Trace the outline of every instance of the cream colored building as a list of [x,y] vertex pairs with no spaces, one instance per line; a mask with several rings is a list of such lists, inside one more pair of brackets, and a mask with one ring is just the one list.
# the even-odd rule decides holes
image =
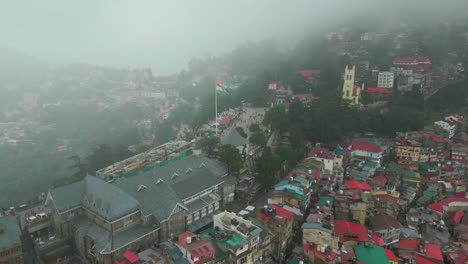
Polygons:
[[353,64],[352,69],[347,66],[346,66],[344,75],[343,92],[342,98],[347,101],[352,105],[359,105],[360,103],[360,97],[361,93],[364,89],[364,84],[360,87],[356,85],[355,84],[355,72],[356,68]]

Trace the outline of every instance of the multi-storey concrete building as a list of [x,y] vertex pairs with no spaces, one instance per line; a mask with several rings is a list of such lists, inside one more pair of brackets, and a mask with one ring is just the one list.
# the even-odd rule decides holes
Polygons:
[[220,163],[200,155],[193,155],[173,162],[161,167],[128,177],[122,177],[112,183],[108,183],[96,177],[87,176],[81,181],[54,189],[49,192],[46,203],[52,210],[52,219],[56,235],[59,239],[70,240],[83,258],[92,263],[111,263],[126,250],[138,250],[147,248],[154,243],[172,238],[188,229],[194,231],[208,224],[214,212],[223,207],[224,187],[227,171]]
[[380,87],[392,89],[394,84],[394,73],[392,72],[379,72],[378,76],[377,87]]
[[395,142],[394,149],[394,153],[398,160],[398,163],[403,164],[407,164],[414,163],[419,161],[421,156],[421,152],[422,144],[414,140],[409,139],[405,138],[400,138]]

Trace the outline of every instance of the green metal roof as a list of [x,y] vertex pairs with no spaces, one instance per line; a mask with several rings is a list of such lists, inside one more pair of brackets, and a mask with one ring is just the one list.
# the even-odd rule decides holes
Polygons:
[[354,249],[357,259],[365,264],[388,264],[389,262],[387,258],[384,250],[383,247],[377,246],[378,245],[365,246],[365,243],[361,243],[361,244],[355,247]]
[[223,244],[227,246],[241,248],[246,244],[246,240],[238,234],[236,233],[234,233],[230,238],[222,241]]
[[320,206],[327,205],[327,201],[330,201],[330,208],[333,204],[334,200],[334,198],[330,196],[322,196],[319,201],[317,205],[318,206]]
[[284,190],[285,194],[286,193],[294,195],[292,196],[303,201],[306,201],[307,199],[308,198],[304,195],[296,192],[295,190],[286,188]]
[[205,239],[211,242],[211,243],[215,249],[215,257],[217,262],[222,261],[226,258],[227,254],[223,252],[216,241],[210,234],[211,233],[216,232],[212,227],[201,232],[200,235]]
[[302,177],[296,177],[295,176],[294,181],[296,181],[302,184],[308,185],[309,181],[306,179]]

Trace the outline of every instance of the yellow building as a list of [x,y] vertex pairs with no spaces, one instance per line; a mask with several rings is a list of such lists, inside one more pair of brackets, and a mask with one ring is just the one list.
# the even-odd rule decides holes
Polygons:
[[398,163],[402,164],[406,164],[415,163],[419,161],[420,161],[421,155],[421,144],[418,142],[414,140],[401,139],[396,142],[395,143],[394,147],[395,151],[395,155],[398,159]]
[[342,98],[347,101],[352,105],[359,105],[360,103],[360,97],[361,93],[364,89],[364,84],[360,87],[356,85],[355,84],[355,67],[353,64],[352,68],[348,68],[348,66],[346,66],[344,75],[343,92]]

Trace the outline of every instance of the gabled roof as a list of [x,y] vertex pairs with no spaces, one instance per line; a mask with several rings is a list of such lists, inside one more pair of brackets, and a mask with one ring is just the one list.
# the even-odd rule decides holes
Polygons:
[[446,140],[435,135],[433,135],[429,133],[422,131],[420,131],[419,134],[423,137],[429,139],[430,139],[435,142],[438,143],[448,142]]
[[450,204],[455,203],[468,203],[468,198],[444,198],[446,199],[442,200],[441,204],[444,206],[450,206]]
[[[369,240],[366,228],[362,225],[360,224],[354,223],[344,220],[338,220],[336,221],[335,222],[335,228],[334,230],[336,235],[340,237],[339,241],[342,242],[351,241],[356,241],[360,242]],[[347,236],[347,234],[352,235],[356,235],[359,237],[355,238]]]
[[315,79],[315,75],[314,71],[308,70],[298,70],[296,73],[296,74],[301,76],[309,80],[313,80]]
[[231,128],[229,132],[220,139],[221,143],[226,145],[229,144],[237,147],[238,146],[243,146],[248,143],[248,140],[240,135],[236,128]]
[[347,188],[352,189],[358,189],[362,191],[371,191],[371,189],[368,183],[366,182],[359,181],[353,180],[345,180],[344,182]]
[[417,255],[416,258],[416,264],[436,264],[438,263],[429,260],[420,255]]
[[[125,191],[140,202],[142,212],[146,215],[152,214],[162,221],[168,218],[177,206],[183,204],[182,200],[200,192],[208,188],[223,182],[227,173],[226,168],[219,162],[201,155],[192,155],[158,168],[138,174],[134,176],[125,178],[120,178],[112,184]],[[146,185],[146,189],[138,191],[139,185]],[[180,176],[172,177],[176,173]],[[206,166],[199,166],[203,163]]]
[[398,258],[395,256],[394,252],[389,249],[384,249],[384,251],[388,259],[389,260],[393,262],[398,262]]
[[464,211],[462,210],[458,210],[453,214],[454,215],[450,217],[456,224],[460,224],[461,221],[464,215]]
[[354,249],[357,259],[361,262],[365,264],[373,264],[377,263],[382,264],[388,264],[389,262],[385,253],[384,248],[376,245],[373,245],[367,246],[363,243],[361,243],[361,244],[355,247]]
[[411,251],[416,252],[418,251],[418,246],[420,242],[419,240],[399,240],[397,248],[407,250]]
[[373,242],[377,245],[380,246],[384,246],[385,244],[384,240],[383,239],[378,233],[374,232],[373,232],[371,237]]
[[334,153],[327,149],[328,148],[318,147],[312,147],[309,152],[307,156],[311,158],[318,157],[316,158],[332,159],[334,158]]
[[385,201],[397,204],[399,202],[399,198],[395,196],[388,194],[378,194],[376,195],[375,195],[378,199],[379,197],[379,201]]
[[349,141],[347,145],[354,151],[357,150],[366,151],[376,153],[381,153],[382,151],[382,149],[375,144],[367,141],[353,139]]
[[425,245],[425,252],[426,256],[432,259],[443,261],[443,257],[442,255],[440,246],[435,244],[427,243]]
[[435,212],[441,213],[442,214],[444,212],[442,204],[441,204],[437,202],[435,203],[434,203],[428,206],[427,209],[429,209]]
[[389,215],[385,214],[378,214],[370,218],[370,222],[372,227],[372,230],[377,231],[392,228],[401,228],[403,227],[400,222],[399,222],[393,217]]
[[113,221],[130,213],[137,211],[139,207],[139,202],[122,190],[112,185],[105,182],[99,178],[92,176],[86,176],[82,181],[56,188],[57,189],[50,190],[50,194],[58,211],[61,213],[74,208],[81,207],[85,208],[109,221]]

